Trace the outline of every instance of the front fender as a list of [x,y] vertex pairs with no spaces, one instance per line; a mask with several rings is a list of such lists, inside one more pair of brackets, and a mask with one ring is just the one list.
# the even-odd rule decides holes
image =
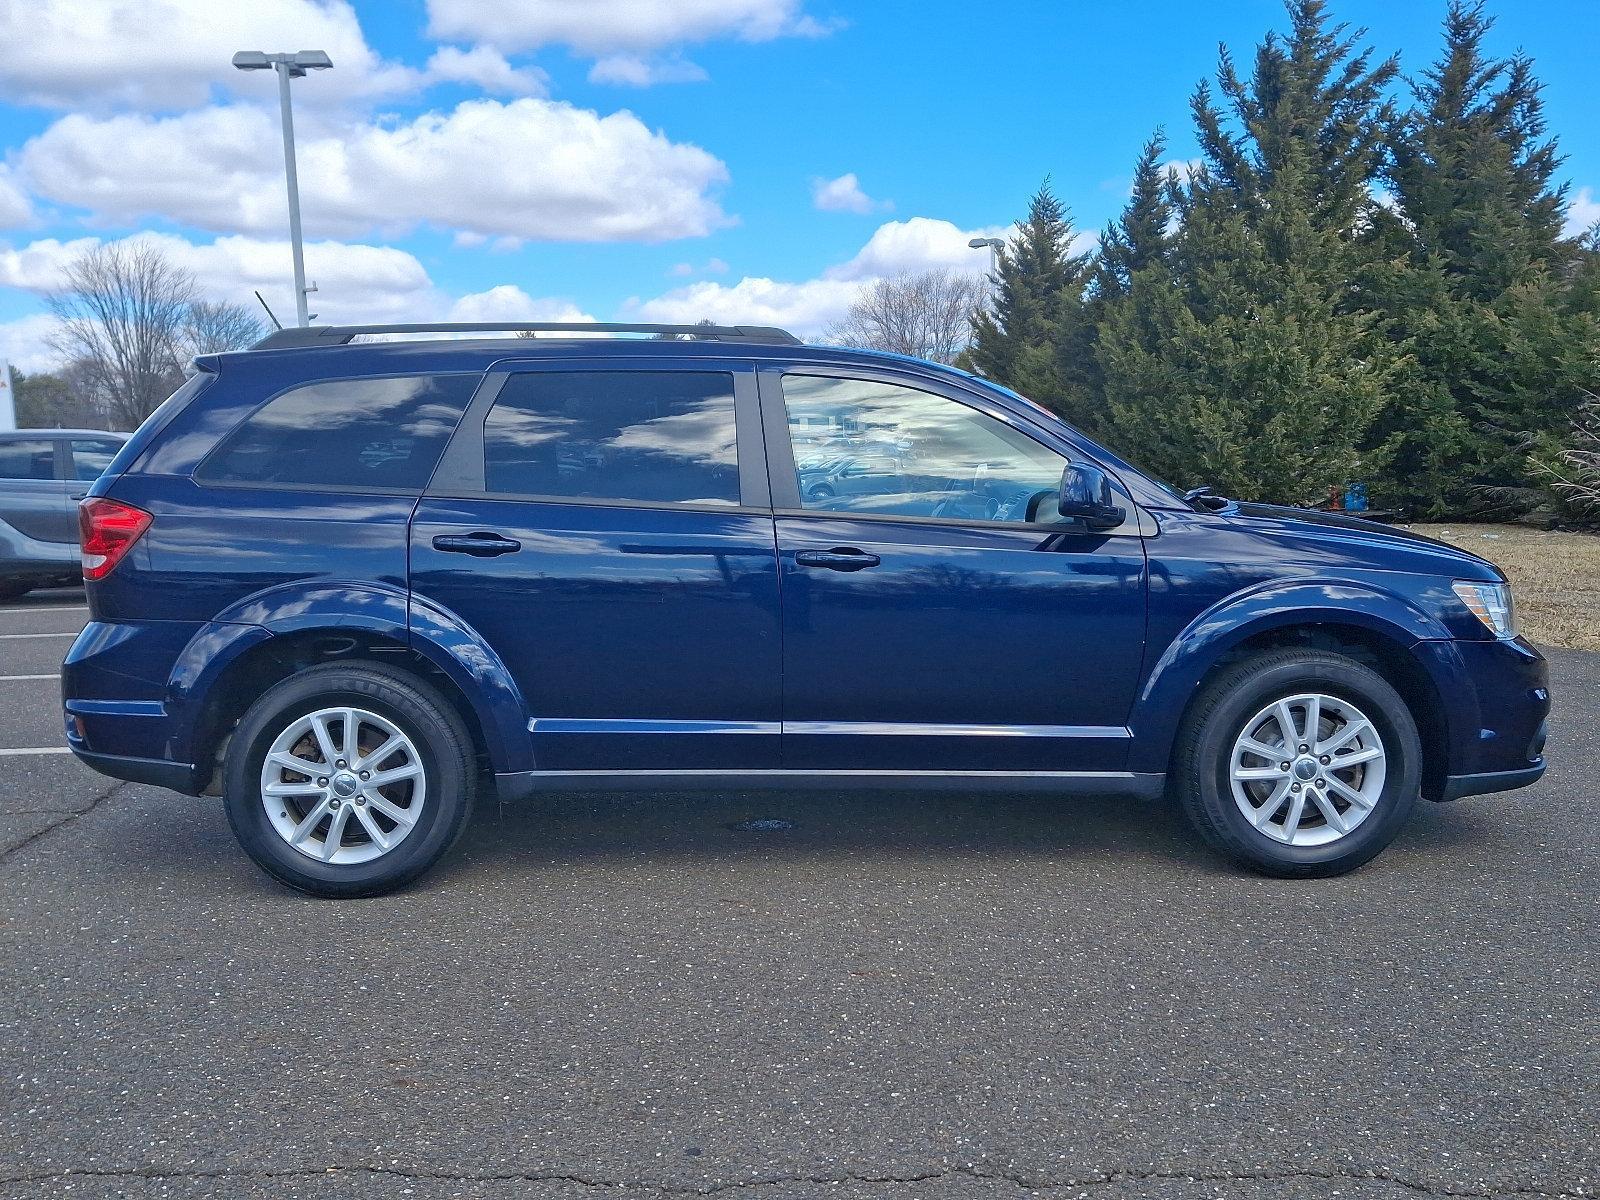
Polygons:
[[[1223,655],[1245,641],[1276,629],[1320,625],[1361,629],[1390,643],[1398,653],[1407,653],[1419,641],[1450,638],[1450,634],[1440,622],[1406,598],[1375,585],[1342,580],[1297,579],[1272,581],[1223,598],[1198,615],[1167,645],[1147,675],[1131,712],[1130,726],[1133,736],[1130,770],[1162,772],[1168,768],[1172,745],[1186,708],[1203,680]],[[1419,660],[1431,676],[1437,675],[1431,660]]]

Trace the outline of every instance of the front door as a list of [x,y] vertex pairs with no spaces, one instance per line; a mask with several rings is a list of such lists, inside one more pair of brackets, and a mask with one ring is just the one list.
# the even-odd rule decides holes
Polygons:
[[783,593],[784,766],[795,770],[1115,773],[1126,768],[1128,715],[1142,662],[1147,564],[1132,501],[1124,527],[1096,534],[1061,518],[1054,505],[1067,448],[965,390],[885,373],[797,367],[762,372],[762,386]]
[[779,765],[780,733],[778,586],[754,378],[747,363],[707,359],[660,361],[503,364],[491,373],[466,416],[412,522],[410,573],[414,600],[442,606],[479,634],[506,665],[525,700],[536,770],[574,772],[772,769]]

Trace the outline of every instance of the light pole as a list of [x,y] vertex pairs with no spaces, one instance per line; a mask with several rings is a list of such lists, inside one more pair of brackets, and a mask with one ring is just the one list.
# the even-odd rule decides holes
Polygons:
[[991,275],[997,275],[999,254],[1005,243],[1001,238],[980,238],[972,238],[969,243],[969,248],[976,249],[989,248],[991,257]]
[[305,327],[309,324],[307,287],[305,277],[296,162],[290,92],[290,79],[306,76],[308,70],[328,70],[334,65],[324,51],[269,54],[258,51],[240,51],[233,56],[232,63],[236,68],[249,71],[272,68],[277,71],[283,136],[298,326]]

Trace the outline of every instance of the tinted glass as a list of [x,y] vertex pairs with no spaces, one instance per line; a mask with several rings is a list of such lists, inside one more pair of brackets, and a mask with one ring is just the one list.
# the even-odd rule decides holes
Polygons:
[[49,480],[54,479],[54,456],[55,444],[53,440],[38,439],[34,440],[0,440],[0,479],[18,479]]
[[807,509],[974,520],[1025,521],[1036,511],[1046,520],[1055,519],[1054,497],[1066,460],[1018,430],[969,406],[931,393],[883,383],[829,377],[787,375],[783,385],[802,505]]
[[121,448],[122,442],[111,439],[75,439],[71,441],[75,474],[77,480],[94,481],[104,472]]
[[486,486],[492,492],[581,499],[608,499],[736,505],[739,501],[733,376],[724,372],[532,372],[510,378],[486,418],[484,433]]
[[336,487],[422,488],[430,476],[480,377],[472,374],[325,381],[286,391],[255,411],[220,443],[196,472],[197,477],[207,481]]

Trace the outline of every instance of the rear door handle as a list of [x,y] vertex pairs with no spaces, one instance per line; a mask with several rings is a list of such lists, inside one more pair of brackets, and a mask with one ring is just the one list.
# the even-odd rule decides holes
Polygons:
[[838,547],[828,550],[801,550],[794,555],[797,565],[843,571],[856,571],[879,565],[882,560],[878,555],[848,547]]
[[433,537],[432,544],[435,549],[443,552],[468,554],[477,557],[490,557],[520,551],[521,542],[492,532],[479,531],[468,534],[450,535],[440,535]]

